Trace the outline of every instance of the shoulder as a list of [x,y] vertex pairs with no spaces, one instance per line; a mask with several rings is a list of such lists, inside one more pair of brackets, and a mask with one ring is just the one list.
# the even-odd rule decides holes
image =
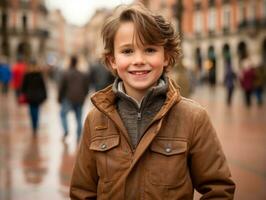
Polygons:
[[104,131],[108,129],[108,119],[106,115],[105,115],[96,108],[94,107],[88,112],[84,125],[84,137],[88,139],[89,140],[94,137],[98,135],[98,136],[102,134],[103,132]]
[[186,114],[189,113],[193,115],[197,114],[198,113],[206,112],[205,108],[197,102],[191,99],[185,98],[186,97],[181,97],[181,100],[175,105],[175,109],[177,109],[181,112],[185,112]]
[[180,101],[173,107],[172,112],[175,115],[171,115],[173,116],[178,119],[179,119],[186,124],[191,124],[198,125],[204,123],[204,121],[209,121],[209,116],[205,108],[197,102],[193,100],[186,98],[182,97]]
[[85,124],[87,124],[92,127],[97,126],[97,125],[106,123],[107,119],[107,117],[95,107],[93,106],[91,110],[88,112],[85,122]]

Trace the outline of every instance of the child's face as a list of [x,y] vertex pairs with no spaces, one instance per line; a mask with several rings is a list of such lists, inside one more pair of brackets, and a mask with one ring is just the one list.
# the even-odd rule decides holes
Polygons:
[[134,32],[135,30],[133,22],[126,22],[121,24],[115,36],[114,43],[114,56],[110,60],[113,69],[117,71],[118,75],[123,81],[125,89],[128,95],[133,97],[146,95],[145,94],[149,88],[155,85],[162,74],[165,66],[169,65],[168,64],[168,60],[165,56],[164,47],[162,46],[150,45],[142,45],[136,41],[137,36],[134,36]]

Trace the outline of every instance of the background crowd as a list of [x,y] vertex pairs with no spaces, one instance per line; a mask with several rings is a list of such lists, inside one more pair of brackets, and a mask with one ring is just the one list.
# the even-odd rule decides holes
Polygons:
[[[80,70],[79,55],[71,55],[64,66],[49,66],[41,63],[37,60],[33,58],[28,61],[19,56],[15,63],[9,63],[7,59],[3,56],[0,57],[0,82],[2,95],[7,95],[9,91],[14,93],[18,106],[25,104],[29,105],[29,114],[32,126],[33,137],[37,135],[40,113],[40,108],[42,104],[47,98],[47,80],[55,83],[58,90],[58,103],[62,106],[59,115],[61,120],[63,133],[62,134],[63,142],[68,135],[68,128],[67,115],[71,110],[75,114],[77,126],[77,141],[79,141],[82,127],[82,112],[84,102],[90,91],[97,91],[102,89],[113,82],[114,78],[98,58],[93,62],[88,62],[87,70]],[[252,101],[256,101],[258,106],[263,106],[263,96],[266,80],[266,73],[263,64],[259,65],[254,65],[247,54],[241,65],[241,69],[236,72],[231,64],[227,62],[223,83],[226,93],[225,102],[229,107],[232,103],[235,89],[238,88],[242,90],[243,94],[243,101],[247,107],[252,106]],[[185,97],[189,97],[198,85],[207,84],[213,87],[211,75],[207,70],[206,76],[197,78],[198,76],[181,61],[174,69],[172,73],[173,77],[181,88],[181,94]]]

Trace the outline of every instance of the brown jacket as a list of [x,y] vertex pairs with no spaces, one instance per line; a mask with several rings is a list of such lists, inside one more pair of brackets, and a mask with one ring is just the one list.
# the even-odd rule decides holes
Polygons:
[[131,147],[129,137],[115,106],[115,96],[110,86],[92,96],[92,102],[96,107],[89,113],[85,123],[84,131],[73,173],[71,184],[70,193],[71,199],[127,200],[138,200],[142,199],[149,200],[163,199],[172,200],[192,200],[194,188],[203,195],[202,199],[233,199],[235,187],[222,150],[214,129],[204,109],[199,105],[192,101],[181,97],[179,92],[171,80],[165,103],[154,119],[152,123],[139,143],[134,152]]

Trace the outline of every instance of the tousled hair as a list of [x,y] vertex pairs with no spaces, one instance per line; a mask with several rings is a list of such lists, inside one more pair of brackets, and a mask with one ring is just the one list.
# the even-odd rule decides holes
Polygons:
[[102,35],[104,47],[103,61],[110,70],[115,73],[112,69],[111,64],[109,58],[114,55],[114,42],[115,36],[121,24],[127,22],[133,22],[135,29],[135,33],[134,35],[138,38],[137,42],[140,42],[142,45],[146,44],[163,46],[167,57],[169,58],[169,63],[167,69],[174,66],[177,62],[179,58],[180,54],[180,42],[179,37],[170,23],[165,20],[161,15],[157,15],[142,5],[143,4],[137,3],[139,4],[125,5],[121,5],[115,9],[112,16],[110,16],[103,26],[102,31]]

